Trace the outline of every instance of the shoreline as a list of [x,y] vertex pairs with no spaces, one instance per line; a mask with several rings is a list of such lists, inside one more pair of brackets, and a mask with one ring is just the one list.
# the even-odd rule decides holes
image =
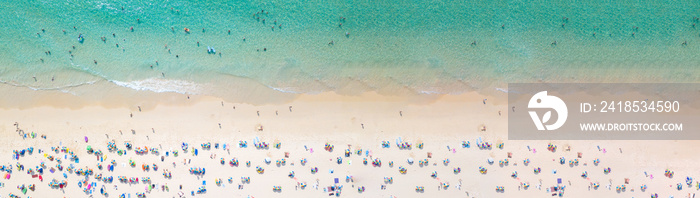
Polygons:
[[[302,101],[321,101],[330,102],[334,101],[367,102],[377,101],[392,102],[398,102],[402,104],[413,104],[417,105],[434,103],[442,99],[457,100],[457,98],[480,101],[484,98],[493,98],[492,100],[501,104],[507,103],[506,93],[495,88],[490,93],[495,95],[484,95],[473,91],[457,94],[420,94],[392,92],[388,93],[382,90],[376,91],[354,91],[349,87],[336,91],[328,91],[313,93],[286,93],[252,82],[234,87],[242,89],[231,96],[222,98],[216,95],[202,94],[186,94],[167,91],[163,92],[157,92],[150,90],[136,90],[105,81],[97,81],[92,83],[58,90],[37,90],[30,87],[20,87],[6,83],[0,85],[0,91],[11,96],[0,99],[0,109],[16,108],[23,109],[46,106],[76,109],[93,106],[102,106],[110,108],[133,108],[140,106],[145,110],[154,108],[159,105],[191,105],[202,100],[216,100],[231,103],[247,104],[259,106],[270,105],[280,105]],[[222,93],[231,93],[230,91],[216,89]],[[205,87],[204,92],[215,91]]]

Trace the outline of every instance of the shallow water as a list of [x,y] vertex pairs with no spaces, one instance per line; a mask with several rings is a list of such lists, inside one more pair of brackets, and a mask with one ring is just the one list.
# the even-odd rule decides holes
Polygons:
[[[137,90],[220,96],[234,94],[251,94],[233,90],[245,85],[289,93],[313,93],[332,91],[348,94],[375,91],[385,94],[452,94],[470,91],[497,92],[512,82],[700,82],[700,31],[691,24],[700,24],[696,19],[700,5],[693,1],[655,1],[630,3],[609,1],[534,1],[458,2],[446,1],[263,1],[241,2],[207,1],[38,1],[0,2],[0,20],[4,27],[0,37],[0,80],[6,84],[38,90],[59,90],[77,95],[84,94],[70,91],[77,86],[96,86],[94,82],[103,81]],[[215,47],[217,54],[207,54],[207,46]],[[77,40],[82,33],[84,42]]]

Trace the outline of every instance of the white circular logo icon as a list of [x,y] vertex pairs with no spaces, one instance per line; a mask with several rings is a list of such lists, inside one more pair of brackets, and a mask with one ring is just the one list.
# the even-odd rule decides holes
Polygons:
[[558,97],[554,96],[547,95],[547,91],[541,91],[533,96],[530,100],[528,104],[528,108],[533,109],[553,109],[557,114],[558,118],[553,124],[545,125],[551,117],[551,110],[546,112],[541,119],[535,111],[529,111],[529,113],[538,130],[542,131],[545,130],[555,130],[561,127],[565,122],[567,118],[568,114],[568,110],[565,103]]

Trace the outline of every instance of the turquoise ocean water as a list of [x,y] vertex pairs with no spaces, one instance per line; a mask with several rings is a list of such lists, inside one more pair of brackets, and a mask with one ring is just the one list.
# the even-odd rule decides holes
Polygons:
[[[281,92],[314,93],[329,91],[351,94],[372,91],[389,94],[452,94],[478,90],[494,91],[507,87],[507,82],[700,82],[700,20],[700,4],[696,1],[429,1],[417,0],[395,1],[190,1],[167,0],[163,1],[126,0],[35,1],[0,1],[0,81],[7,85],[36,90],[59,90],[78,95],[87,93],[70,92],[77,87],[93,86],[105,82],[144,91],[210,95],[249,94],[249,89],[238,92],[238,88],[247,84]],[[215,49],[216,53],[206,53],[209,46]]]

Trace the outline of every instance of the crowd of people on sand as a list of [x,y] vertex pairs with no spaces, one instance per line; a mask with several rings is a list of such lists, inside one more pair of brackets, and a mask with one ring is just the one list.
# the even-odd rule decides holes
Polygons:
[[[86,148],[84,151],[64,146],[37,145],[29,148],[16,148],[12,153],[13,162],[0,166],[3,182],[0,182],[0,188],[10,197],[19,197],[19,195],[31,195],[33,191],[44,188],[58,190],[69,188],[80,188],[86,195],[93,196],[98,193],[106,197],[112,189],[118,189],[120,185],[145,185],[141,192],[123,193],[115,196],[120,197],[147,197],[154,189],[170,193],[170,187],[167,183],[168,179],[173,177],[172,170],[186,168],[191,176],[198,177],[208,174],[205,167],[190,166],[192,160],[180,155],[191,155],[210,154],[210,160],[235,168],[239,166],[239,158],[216,157],[216,150],[229,151],[232,147],[230,143],[204,142],[190,148],[190,143],[182,142],[179,149],[163,150],[145,145],[135,145],[129,141],[119,142],[112,140],[103,145],[93,145],[86,136],[80,143]],[[296,180],[296,172],[309,171],[314,175],[321,170],[306,158],[292,159],[288,150],[281,159],[276,159],[276,166],[266,166],[248,160],[244,161],[246,167],[255,166],[255,172],[238,180],[231,177],[214,179],[215,186],[222,187],[222,182],[238,183],[238,188],[242,189],[244,184],[254,182],[254,173],[266,175],[266,169],[285,166],[289,160],[293,166],[296,161],[302,166],[286,175],[296,183],[295,190],[303,190],[307,188],[308,182]],[[530,182],[521,179],[523,174],[542,175],[542,168],[535,164],[542,163],[533,161],[525,155],[519,160],[509,151],[506,156],[498,161],[498,166],[494,165],[495,161],[492,157],[483,160],[483,165],[474,170],[465,170],[469,173],[488,175],[490,168],[502,168],[521,161],[523,166],[532,166],[533,173],[510,172],[510,177],[519,180],[519,186],[498,185],[493,187],[496,193],[503,193],[511,189],[528,190],[531,186]],[[386,164],[369,149],[365,150],[359,147],[352,150],[351,144],[334,159],[338,165],[344,165],[343,160],[355,157],[361,158],[362,165],[371,168],[381,168]],[[581,165],[587,167],[589,162],[603,174],[612,174],[612,168],[603,165],[600,158],[586,159],[580,151],[571,160],[563,156],[556,162],[565,167],[575,168]],[[388,185],[394,184],[394,178],[390,176],[377,177],[384,182],[376,188],[354,185],[357,175],[347,174],[344,180],[360,193],[377,190],[386,190]],[[569,188],[572,177],[568,185],[562,182],[562,178],[558,178],[554,186],[544,187],[541,180],[535,187],[539,190],[545,189],[547,194],[554,196],[564,196],[565,189]],[[195,196],[207,193],[207,181],[203,179],[201,185],[181,187],[172,194]],[[333,196],[340,196],[343,192],[344,186],[336,177],[333,183],[322,188],[317,180],[311,187],[318,190],[320,186],[324,193]],[[140,156],[153,155],[160,159],[160,163],[141,163],[131,159],[127,161],[115,161],[114,156],[130,155],[129,153]],[[378,143],[379,149],[412,149],[412,143],[398,136],[393,147],[387,139]],[[624,182],[614,187],[616,193],[638,190],[644,192],[648,191],[646,183],[639,183],[633,187],[629,178],[625,178]],[[402,174],[407,174],[410,167],[414,165],[414,158],[407,158],[405,162],[387,161],[388,168],[393,170],[396,164],[400,164],[395,170]],[[143,176],[121,174],[119,169],[139,169],[144,172],[162,171],[162,177],[154,178]],[[451,182],[440,178],[437,169],[425,178],[433,179],[439,190],[450,190]],[[252,141],[257,150],[282,149],[282,142],[275,141],[273,148],[256,136]],[[37,179],[29,184],[19,184],[15,190],[4,183],[13,183],[12,179],[25,174]],[[490,143],[480,137],[475,140],[480,150],[505,149],[505,142],[496,142],[497,147],[492,148]],[[700,189],[700,182],[687,175],[685,182],[676,184],[676,189],[691,188]],[[442,166],[452,166],[453,174],[463,174],[463,168],[448,158],[442,158]],[[426,152],[424,159],[418,159],[421,168],[430,167],[434,152]],[[27,133],[16,124],[19,137],[34,139],[39,136],[35,132]],[[32,155],[39,155],[43,159],[37,164],[23,162],[24,158]],[[94,157],[99,161],[95,164],[81,163],[81,157]],[[335,145],[328,142],[323,145],[324,151],[333,154]],[[601,186],[599,181],[590,181],[589,190],[598,190]],[[558,146],[550,142],[546,147],[548,152],[557,153]],[[282,186],[270,184],[270,189],[277,194],[283,192]],[[270,164],[273,160],[268,156],[254,161]],[[416,193],[425,193],[425,186],[418,184],[415,188]],[[237,146],[241,149],[247,149],[247,141],[241,139]],[[664,173],[665,177],[674,178],[674,170],[667,169]],[[462,149],[470,149],[471,141],[461,141]],[[588,171],[581,172],[581,178],[590,180]],[[313,155],[313,146],[304,145],[304,149]],[[176,166],[176,158],[181,158],[184,166]],[[457,182],[456,189],[462,191],[462,179]],[[416,140],[417,149],[423,149],[423,142]],[[536,154],[537,150],[528,146],[528,153]],[[165,163],[165,158],[173,158],[172,165]],[[43,181],[47,175],[60,178]],[[447,147],[450,152],[456,152],[456,148]],[[120,163],[129,165],[123,167],[115,168]],[[605,187],[612,190],[612,181]],[[646,177],[653,178],[653,174],[644,173]],[[565,146],[566,151],[571,151],[570,146]],[[652,198],[659,195],[650,192]],[[472,189],[472,191],[482,191],[485,189]],[[331,167],[328,172],[335,172]],[[557,169],[551,171],[556,175]],[[44,140],[47,136],[40,135]],[[117,182],[112,181],[116,176]],[[175,177],[188,177],[180,175]]]

